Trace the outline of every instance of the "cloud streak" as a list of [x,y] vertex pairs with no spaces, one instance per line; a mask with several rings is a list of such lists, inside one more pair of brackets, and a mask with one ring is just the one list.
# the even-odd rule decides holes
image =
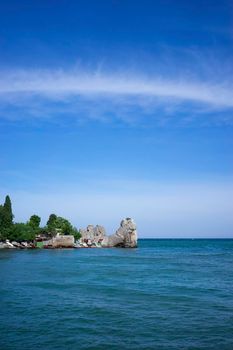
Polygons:
[[0,100],[1,104],[0,117],[8,119],[31,118],[57,118],[63,116],[76,117],[80,120],[97,120],[103,122],[118,120],[131,124],[146,121],[145,117],[151,117],[147,121],[152,121],[161,125],[171,122],[171,117],[176,116],[175,120],[179,125],[179,120],[187,124],[193,123],[201,115],[207,116],[205,121],[197,121],[204,124],[209,122],[208,116],[212,116],[211,123],[223,123],[232,124],[233,94],[233,84],[230,80],[225,78],[221,81],[195,79],[189,75],[183,76],[179,73],[176,79],[157,75],[150,76],[137,73],[133,73],[128,70],[115,72],[109,72],[101,70],[92,71],[79,68],[71,70],[52,70],[28,69],[0,72]]
[[7,74],[1,74],[0,85],[0,93],[2,98],[7,97],[8,94],[36,94],[57,99],[67,96],[96,96],[100,95],[127,96],[142,96],[152,98],[172,98],[183,101],[191,101],[203,103],[224,108],[233,107],[233,85],[198,81],[194,82],[183,79],[172,80],[164,79],[160,77],[151,78],[139,76],[131,76],[126,73],[110,74],[97,72],[97,73],[57,70],[52,71],[34,70],[23,70],[19,71],[11,72]]

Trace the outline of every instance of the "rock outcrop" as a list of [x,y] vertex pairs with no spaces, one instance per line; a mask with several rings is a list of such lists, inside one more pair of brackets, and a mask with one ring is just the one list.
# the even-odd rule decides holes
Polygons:
[[5,242],[0,242],[0,249],[10,249],[15,248],[8,240]]
[[21,243],[14,241],[10,242],[9,240],[6,240],[6,242],[0,242],[0,249],[14,249],[18,248],[19,249],[27,249],[25,248],[31,249],[36,247],[34,243],[32,242],[21,242]]
[[44,247],[51,248],[73,248],[75,244],[74,236],[72,235],[57,235],[50,240],[43,242]]
[[122,220],[119,228],[116,232],[115,234],[108,236],[105,237],[102,242],[102,247],[116,247],[133,248],[137,247],[137,236],[136,225],[132,219],[131,218],[127,218],[123,220]]
[[106,234],[105,228],[102,226],[98,225],[94,226],[92,225],[88,225],[86,229],[81,229],[79,230],[82,236],[81,241],[81,242],[89,244],[96,243],[101,243],[104,238]]
[[131,218],[127,218],[122,220],[119,228],[113,235],[107,236],[104,227],[99,225],[95,226],[89,224],[86,229],[81,229],[79,230],[82,236],[79,242],[81,247],[115,247],[132,248],[137,247],[137,236],[136,225]]

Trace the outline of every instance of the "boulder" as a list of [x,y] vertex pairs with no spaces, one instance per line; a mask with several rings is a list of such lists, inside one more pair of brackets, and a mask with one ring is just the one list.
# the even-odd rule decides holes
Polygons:
[[106,232],[104,227],[100,225],[96,225],[94,228],[94,242],[96,243],[100,242],[98,241],[101,240],[106,236]]
[[56,236],[50,240],[48,245],[51,245],[53,249],[54,248],[73,248],[74,246],[74,236],[72,235],[58,235]]
[[12,249],[13,248],[14,250],[15,246],[8,240],[7,239],[5,245],[6,243],[6,248],[8,248]]
[[131,218],[127,218],[123,220],[122,219],[119,229],[113,235],[107,236],[103,239],[102,243],[102,247],[118,247],[129,248],[133,248],[137,247],[137,236],[136,225],[132,219]]
[[88,225],[86,229],[80,229],[81,236],[82,236],[80,241],[84,243],[88,243],[89,244],[94,243],[98,243],[103,240],[106,234],[104,227],[99,225],[94,226],[92,225]]
[[7,243],[1,242],[0,243],[0,249],[8,249],[9,247]]
[[20,248],[21,248],[21,244],[15,241],[14,241],[11,243],[15,246],[13,247]]

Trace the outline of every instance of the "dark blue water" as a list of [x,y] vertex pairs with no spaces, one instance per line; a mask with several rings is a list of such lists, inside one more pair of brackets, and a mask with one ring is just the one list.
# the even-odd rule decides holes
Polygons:
[[140,240],[138,249],[99,249],[6,251],[0,250],[0,349],[38,349],[42,350],[61,349],[212,349],[220,350],[233,349],[233,240]]

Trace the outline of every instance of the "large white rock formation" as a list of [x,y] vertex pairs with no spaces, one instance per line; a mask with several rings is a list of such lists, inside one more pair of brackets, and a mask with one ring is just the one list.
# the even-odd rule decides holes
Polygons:
[[94,226],[92,225],[88,225],[86,229],[81,229],[79,230],[82,236],[81,241],[86,243],[90,242],[91,243],[101,243],[104,238],[106,234],[105,229],[103,226],[98,225]]
[[133,248],[137,247],[137,236],[136,225],[132,219],[131,218],[127,218],[123,220],[122,219],[119,229],[113,235],[107,236],[103,239],[102,243],[102,247],[116,247]]

